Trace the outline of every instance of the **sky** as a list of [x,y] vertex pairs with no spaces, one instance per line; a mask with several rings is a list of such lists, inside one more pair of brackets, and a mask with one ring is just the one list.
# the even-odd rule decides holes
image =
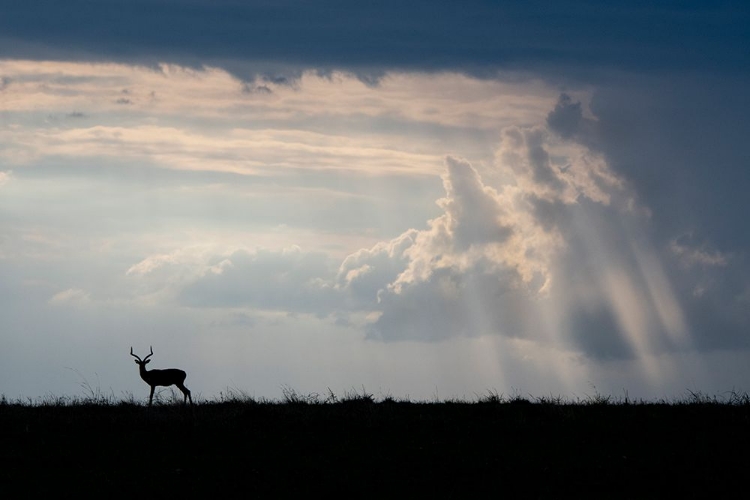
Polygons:
[[153,346],[152,368],[182,367],[195,398],[209,400],[235,390],[257,398],[279,398],[290,389],[302,394],[361,393],[418,400],[473,399],[489,394],[583,398],[596,394],[651,399],[750,391],[750,214],[749,83],[750,9],[745,2],[391,1],[92,0],[3,2],[0,28],[0,394],[12,399],[87,395],[92,389],[116,398],[148,396],[129,349],[143,357]]

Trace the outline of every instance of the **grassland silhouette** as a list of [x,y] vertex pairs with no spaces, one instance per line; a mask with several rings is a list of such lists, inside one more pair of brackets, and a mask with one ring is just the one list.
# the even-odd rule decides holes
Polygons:
[[239,390],[227,390],[211,401],[197,398],[191,412],[184,412],[182,397],[154,401],[152,407],[134,398],[119,400],[98,390],[83,398],[48,398],[33,403],[0,399],[0,424],[3,430],[3,445],[0,449],[0,478],[8,492],[20,487],[28,496],[71,496],[75,494],[129,496],[147,491],[153,495],[212,495],[273,498],[290,494],[366,498],[400,497],[467,498],[489,495],[516,498],[547,498],[551,497],[642,498],[722,496],[733,488],[744,488],[750,464],[750,397],[732,392],[724,399],[693,393],[681,401],[636,401],[597,394],[576,400],[511,396],[490,392],[473,400],[413,401],[361,392],[304,395],[284,387],[282,400],[256,399]]

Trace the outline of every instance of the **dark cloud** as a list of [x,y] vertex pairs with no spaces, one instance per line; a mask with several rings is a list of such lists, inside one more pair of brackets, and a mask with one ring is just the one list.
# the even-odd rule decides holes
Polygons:
[[686,295],[687,315],[693,331],[693,341],[697,350],[702,351],[731,350],[729,351],[750,350],[750,336],[748,332],[750,328],[750,281],[749,267],[745,261],[744,266],[735,266],[725,269],[720,269],[696,279],[696,275],[692,273],[681,281],[693,292]]
[[278,1],[234,1],[110,0],[105,2],[32,0],[5,4],[0,22],[0,57],[54,59],[117,60],[149,64],[164,61],[198,66],[208,64],[223,66],[238,74],[268,74],[288,78],[290,68],[347,69],[363,74],[363,81],[376,79],[383,69],[448,69],[488,75],[501,68],[520,69],[544,68],[559,73],[561,68],[618,68],[639,71],[689,70],[699,67],[714,71],[746,73],[750,15],[746,2],[587,2],[536,0],[516,3],[476,0],[453,2],[383,0],[365,3],[325,0],[316,2]]
[[[750,212],[750,200],[747,196],[750,179],[743,137],[747,132],[746,117],[750,115],[750,104],[742,97],[743,79],[693,75],[686,79],[634,76],[598,88],[591,103],[594,119],[583,118],[580,104],[562,94],[556,107],[548,116],[548,127],[559,134],[599,151],[637,194],[638,202],[648,209],[648,224],[640,224],[644,231],[641,237],[649,241],[677,302],[681,305],[691,344],[700,351],[749,348],[750,339],[745,333],[749,325],[750,266],[747,260],[750,235],[742,229],[746,225],[745,214]],[[622,253],[631,243],[618,232],[608,232],[612,222],[605,220],[595,225],[600,241],[606,242],[609,254]],[[535,213],[542,220],[566,224],[561,208],[543,200],[534,200]],[[643,289],[650,270],[638,265],[631,256],[622,261],[626,273]],[[594,347],[604,339],[592,336],[587,328],[576,329],[580,341]],[[657,351],[669,345],[660,331],[648,331],[648,337]],[[596,348],[605,356],[618,349],[617,345],[608,342]],[[579,239],[572,239],[572,249],[585,255]],[[598,321],[607,330],[607,311],[603,310]],[[576,323],[591,320],[586,315],[576,314]],[[572,262],[566,269],[578,269]]]
[[685,233],[697,232],[696,236],[709,239],[722,251],[737,247],[750,248],[750,232],[738,229],[745,225],[745,214],[750,212],[750,199],[747,195],[750,179],[746,141],[750,101],[743,96],[748,83],[741,79],[698,76],[688,79],[644,78],[628,78],[619,84],[601,88],[595,93],[591,107],[597,118],[597,143],[613,168],[620,172],[630,181],[645,204],[652,210],[655,223],[666,240]]
[[274,92],[266,85],[257,85],[248,83],[244,83],[242,88],[242,92],[248,94],[271,94]]
[[528,149],[528,153],[529,163],[532,169],[533,180],[538,183],[545,185],[555,190],[559,190],[563,188],[563,183],[550,163],[550,158],[548,153],[544,146],[545,136],[545,132],[541,128],[533,130],[526,134],[526,141]]
[[570,332],[570,340],[574,348],[584,352],[591,357],[599,359],[614,359],[633,358],[636,353],[621,329],[612,310],[602,305],[588,310],[580,308],[573,308],[567,318],[567,324],[563,326]]
[[563,224],[565,219],[570,217],[569,208],[566,204],[559,200],[550,200],[542,198],[532,194],[525,199],[529,204],[532,213],[536,221],[547,231],[551,231],[559,227]]
[[[642,226],[663,268],[665,276],[682,308],[693,346],[700,351],[748,348],[750,264],[747,260],[747,250],[750,246],[750,233],[744,229],[750,208],[750,173],[745,142],[750,103],[743,95],[746,81],[741,78],[694,74],[689,78],[651,77],[632,75],[599,87],[590,104],[594,119],[578,118],[578,104],[563,95],[548,117],[548,126],[557,133],[597,150],[607,159],[608,164],[628,182],[642,206],[649,210],[648,224]],[[536,214],[559,223],[561,218],[555,207],[536,200]],[[638,270],[631,262],[628,273]],[[658,334],[650,333],[650,338],[658,338]]]
[[570,138],[577,134],[581,122],[583,118],[582,111],[582,107],[580,102],[574,102],[569,95],[564,93],[560,95],[558,102],[553,110],[547,115],[547,124],[549,128],[564,138]]

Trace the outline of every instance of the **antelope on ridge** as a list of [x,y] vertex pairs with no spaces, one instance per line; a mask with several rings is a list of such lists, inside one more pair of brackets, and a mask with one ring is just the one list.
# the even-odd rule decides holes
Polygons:
[[135,362],[139,365],[140,376],[151,388],[149,399],[149,408],[152,404],[153,397],[156,386],[168,386],[175,385],[184,394],[184,402],[190,401],[192,405],[191,391],[183,384],[186,378],[186,372],[182,370],[173,368],[167,369],[157,369],[147,370],[145,365],[150,362],[149,358],[153,355],[153,350],[150,346],[150,354],[142,359],[133,353],[133,350],[131,346],[130,355],[136,358]]

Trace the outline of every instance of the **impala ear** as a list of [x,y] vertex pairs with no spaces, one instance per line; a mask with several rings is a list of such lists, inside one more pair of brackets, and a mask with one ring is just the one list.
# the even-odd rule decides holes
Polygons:
[[146,360],[145,362],[144,360],[144,364],[146,364],[150,363],[150,360]]

